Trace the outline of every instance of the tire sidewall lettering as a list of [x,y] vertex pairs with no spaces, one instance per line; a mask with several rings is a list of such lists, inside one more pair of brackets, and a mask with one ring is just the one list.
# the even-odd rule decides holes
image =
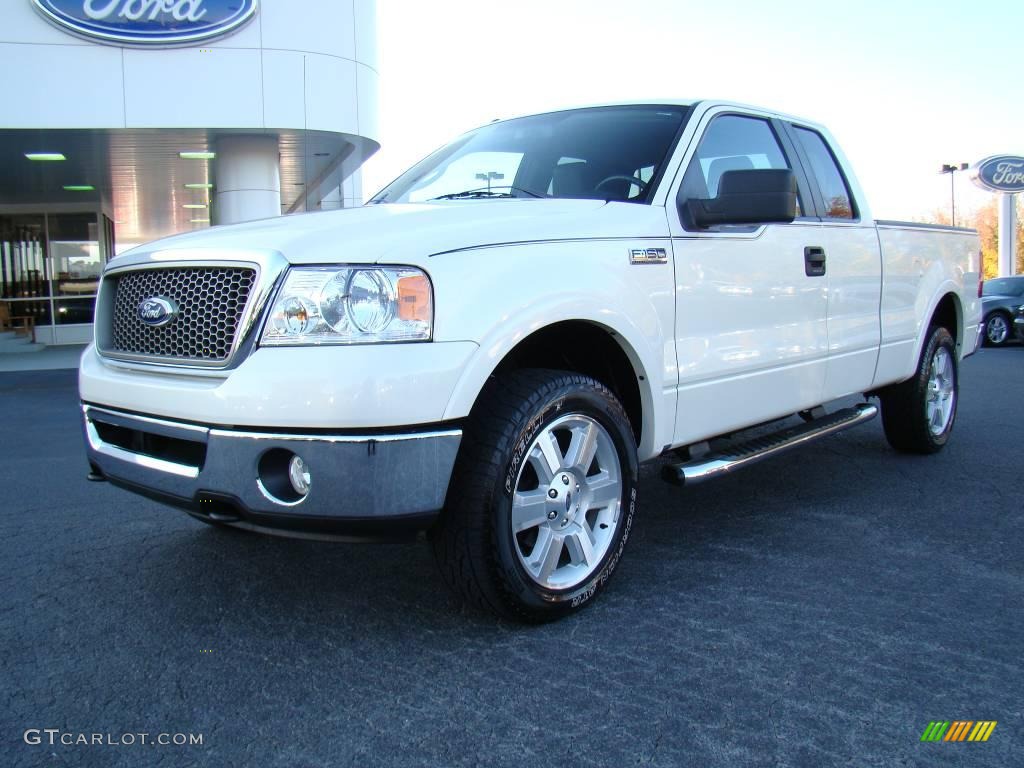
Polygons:
[[[514,448],[505,474],[504,489],[507,496],[511,499],[519,469],[530,445],[535,437],[548,421],[559,414],[564,404],[565,398],[561,397],[545,405],[539,413],[532,417],[513,444]],[[552,414],[551,419],[548,414]]]

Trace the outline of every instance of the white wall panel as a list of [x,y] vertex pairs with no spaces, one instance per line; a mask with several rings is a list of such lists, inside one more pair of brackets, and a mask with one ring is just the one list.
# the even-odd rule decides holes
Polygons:
[[154,51],[125,50],[125,98],[127,127],[262,127],[260,58],[258,50],[212,49],[207,53],[198,48]]
[[11,42],[53,44],[76,44],[85,46],[92,45],[84,40],[76,42],[76,38],[70,36],[43,19],[27,0],[0,0],[0,42]]
[[307,54],[305,66],[306,88],[306,127],[310,130],[318,130],[359,134],[355,97],[357,81],[355,64],[347,60],[323,55]]
[[263,125],[268,128],[305,128],[304,54],[297,52],[263,50],[262,55],[263,79]]
[[308,129],[361,134],[374,139],[378,136],[376,7],[374,0],[261,0],[257,17],[242,29],[223,38],[187,48],[155,49],[122,48],[81,39],[59,30],[34,11],[28,0],[0,0],[0,71],[18,74],[7,79],[6,108],[0,115],[0,128],[179,128],[183,127]]
[[355,57],[356,61],[379,71],[376,11],[376,0],[354,0],[355,30],[356,45]]
[[357,69],[357,91],[359,122],[359,128],[358,133],[363,136],[379,140],[380,133],[379,124],[379,76],[377,72],[365,66],[359,65]]
[[0,128],[91,128],[124,126],[122,91],[121,50],[113,47],[68,45],[24,45],[0,43],[0,72],[5,73],[3,94],[5,107],[0,112]]
[[355,59],[355,41],[352,0],[320,0],[316,2],[284,2],[278,1],[261,3],[260,16],[262,27],[262,46],[266,49],[276,49],[300,51],[336,56],[351,59]]

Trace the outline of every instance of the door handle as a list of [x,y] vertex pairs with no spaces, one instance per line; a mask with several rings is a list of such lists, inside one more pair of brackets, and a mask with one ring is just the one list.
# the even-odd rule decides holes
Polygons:
[[804,248],[805,268],[805,274],[809,277],[825,276],[826,272],[826,254],[824,248],[815,246],[809,246]]

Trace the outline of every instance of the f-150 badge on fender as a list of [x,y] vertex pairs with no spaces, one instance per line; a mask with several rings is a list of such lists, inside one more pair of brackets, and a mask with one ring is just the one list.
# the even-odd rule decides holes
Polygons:
[[631,264],[662,264],[667,263],[667,258],[666,249],[662,248],[648,248],[646,249],[630,249],[629,253],[630,257]]

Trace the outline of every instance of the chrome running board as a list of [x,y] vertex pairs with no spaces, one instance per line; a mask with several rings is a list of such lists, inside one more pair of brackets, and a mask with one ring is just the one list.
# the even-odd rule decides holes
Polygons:
[[725,475],[742,468],[868,421],[878,414],[877,406],[863,402],[854,407],[840,410],[812,421],[730,446],[725,449],[682,463],[665,465],[662,470],[662,478],[677,485],[692,485]]

